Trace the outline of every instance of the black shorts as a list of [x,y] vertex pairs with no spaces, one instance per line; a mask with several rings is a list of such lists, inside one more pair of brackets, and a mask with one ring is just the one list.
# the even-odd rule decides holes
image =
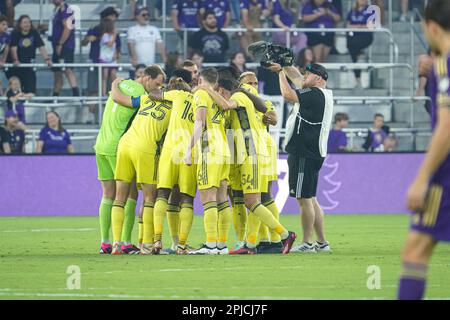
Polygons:
[[[55,51],[55,48],[53,48],[52,62],[55,64],[60,63],[74,63],[74,50],[70,50],[66,49],[63,48],[60,55],[57,55]],[[51,69],[56,72],[58,71],[61,71],[61,68],[57,67],[55,67]]]
[[306,158],[293,154],[289,154],[288,158],[289,176],[289,180],[290,196],[297,198],[310,198],[316,196],[318,182],[319,172],[323,164],[324,159],[318,159]]
[[334,47],[334,33],[332,32],[327,32],[323,34],[319,32],[309,32],[311,33],[307,33],[307,42],[308,46],[313,47],[320,44],[323,44],[329,47]]

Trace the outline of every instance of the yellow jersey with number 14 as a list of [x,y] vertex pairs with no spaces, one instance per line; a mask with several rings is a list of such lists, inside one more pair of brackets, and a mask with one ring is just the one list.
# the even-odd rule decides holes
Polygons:
[[151,99],[147,96],[142,96],[137,98],[132,98],[132,103],[134,108],[139,108],[138,112],[130,127],[121,139],[120,144],[126,145],[136,150],[151,154],[159,154],[163,143],[165,134],[167,130],[171,114],[172,108],[171,104],[167,102],[157,101]]
[[206,108],[206,125],[203,132],[201,144],[201,153],[208,153],[215,156],[229,157],[230,153],[227,140],[225,128],[225,113],[214,101],[207,91],[201,89],[194,93],[194,100],[195,104],[194,109],[194,118],[199,107],[200,108]]

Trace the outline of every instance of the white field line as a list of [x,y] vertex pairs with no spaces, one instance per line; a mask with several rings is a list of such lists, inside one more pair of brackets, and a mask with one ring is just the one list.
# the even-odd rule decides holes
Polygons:
[[38,232],[82,232],[95,231],[99,229],[93,228],[45,228],[43,229],[32,229],[24,230],[26,229],[18,230],[0,230],[1,233],[17,233]]

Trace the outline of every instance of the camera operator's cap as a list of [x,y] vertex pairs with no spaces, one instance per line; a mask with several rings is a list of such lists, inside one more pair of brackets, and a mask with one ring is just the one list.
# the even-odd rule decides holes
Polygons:
[[328,73],[326,69],[326,68],[319,64],[313,63],[306,66],[306,71],[308,71],[315,74],[321,76],[326,82],[328,78]]

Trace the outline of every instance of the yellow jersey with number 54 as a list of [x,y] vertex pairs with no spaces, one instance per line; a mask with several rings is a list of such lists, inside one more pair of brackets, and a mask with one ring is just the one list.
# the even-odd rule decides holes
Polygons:
[[165,134],[167,130],[170,119],[172,109],[172,105],[167,102],[151,100],[147,95],[136,98],[132,98],[132,103],[134,108],[139,108],[135,118],[127,132],[122,136],[120,143],[131,147],[136,150],[151,154],[159,154],[163,143]]
[[227,140],[225,126],[225,113],[214,101],[207,91],[200,89],[194,93],[194,100],[195,104],[194,109],[194,118],[199,108],[206,108],[206,125],[203,132],[201,144],[201,153],[209,153],[216,156],[230,157],[230,153]]

